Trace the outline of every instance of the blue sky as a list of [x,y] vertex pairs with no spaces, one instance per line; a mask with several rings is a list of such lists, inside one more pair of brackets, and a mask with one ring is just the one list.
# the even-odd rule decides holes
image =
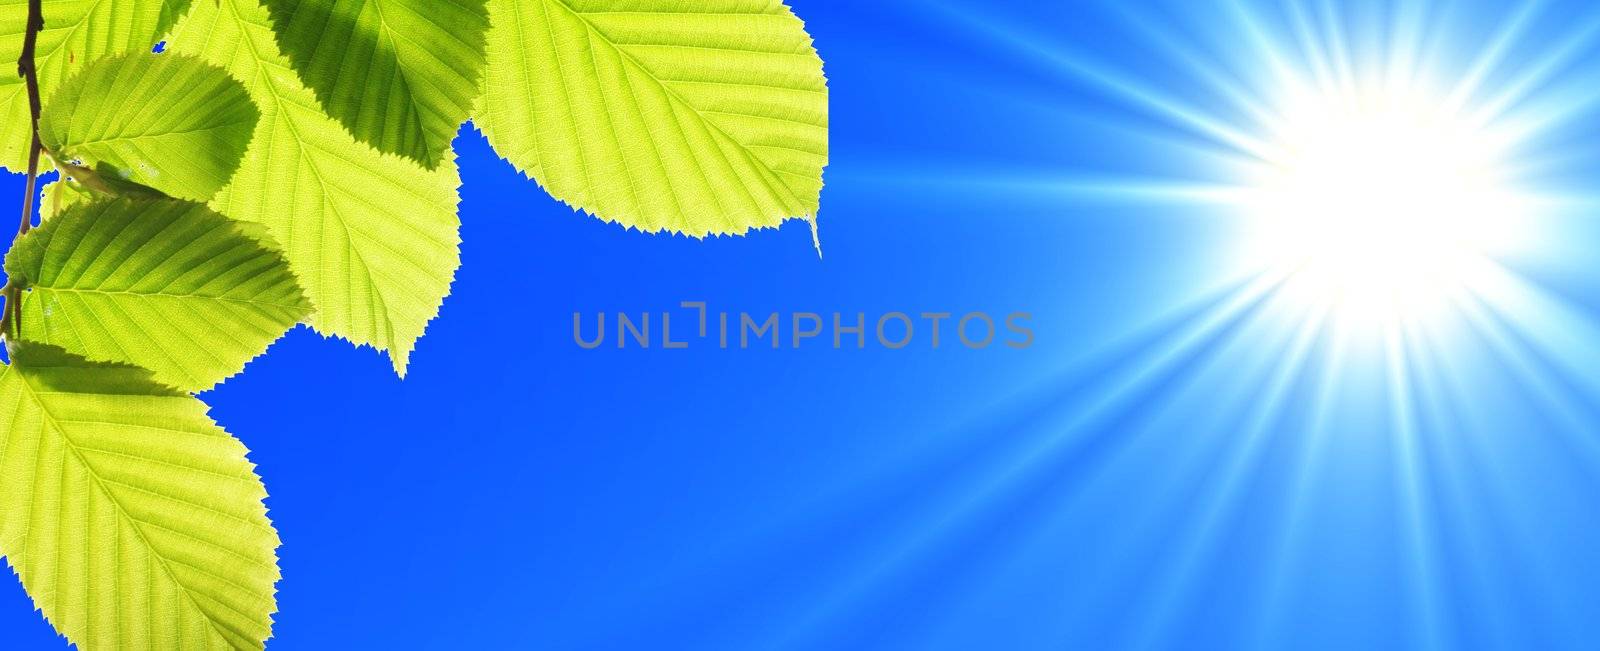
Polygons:
[[[650,238],[576,215],[499,161],[470,125],[461,134],[463,269],[401,382],[379,355],[298,329],[207,399],[216,417],[253,449],[284,544],[275,648],[707,648],[1592,647],[1600,614],[1600,524],[1593,503],[1600,485],[1600,285],[1592,252],[1600,243],[1591,179],[1600,178],[1600,9],[1580,2],[1036,2],[944,0],[851,3],[793,0],[828,66],[833,150],[819,223],[826,258],[819,260],[803,222],[737,239]],[[1374,88],[1444,104],[1496,139],[1496,177],[1520,197],[1507,229],[1432,306],[1363,314],[1306,289],[1278,264],[1273,216],[1258,210],[1259,170],[1302,98],[1336,103]],[[670,311],[684,300],[738,313],[1030,312],[1036,339],[1032,348],[791,349],[583,350],[571,342],[572,313]],[[0,582],[0,638],[8,649],[60,648],[15,581]]]

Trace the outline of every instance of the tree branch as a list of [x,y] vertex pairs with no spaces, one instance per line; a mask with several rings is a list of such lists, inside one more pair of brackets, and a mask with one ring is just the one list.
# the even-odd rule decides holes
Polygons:
[[[27,21],[24,42],[18,62],[18,73],[25,83],[29,101],[31,125],[31,144],[29,150],[27,175],[21,218],[13,245],[31,230],[39,160],[42,148],[39,127],[41,104],[35,53],[38,35],[44,27],[42,11],[42,0],[29,0]],[[21,318],[20,311],[21,289],[12,282],[6,285],[4,293],[6,301],[3,315],[0,315],[0,327],[8,340],[14,340],[21,330]]]

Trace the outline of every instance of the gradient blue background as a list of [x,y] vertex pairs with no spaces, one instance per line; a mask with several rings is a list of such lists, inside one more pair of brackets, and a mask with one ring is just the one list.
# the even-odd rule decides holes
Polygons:
[[[974,0],[792,1],[818,42],[832,85],[832,158],[821,212],[822,262],[803,222],[737,240],[646,237],[573,214],[501,162],[470,127],[461,134],[463,268],[402,382],[381,356],[298,329],[207,399],[217,419],[248,444],[270,491],[284,574],[272,648],[867,649],[1571,647],[1600,646],[1600,392],[1595,391],[1600,235],[1584,186],[1600,176],[1600,113],[1589,103],[1600,84],[1600,14],[1591,2],[1536,2],[1520,24],[1511,3],[1299,3],[1311,24],[1339,25],[1350,42],[1380,41],[1415,7],[1443,67],[1464,66],[1517,24],[1484,87],[1513,87],[1527,70],[1545,70],[1520,91],[1552,116],[1530,142],[1538,184],[1571,200],[1526,255],[1502,261],[1548,309],[1487,299],[1475,318],[1440,323],[1450,336],[1409,342],[1396,375],[1393,350],[1283,318],[1231,254],[1246,227],[1214,204],[1186,199],[1185,186],[1226,181],[1216,140],[1162,107],[1180,106],[1248,127],[1215,76],[1247,80],[1264,64],[1245,46],[1232,2],[1100,3]],[[662,311],[688,299],[748,312],[1031,311],[1038,340],[1033,348],[864,350],[580,350],[570,339],[573,311]],[[0,648],[62,648],[14,580],[0,580]],[[1278,5],[1242,5],[1269,32],[1296,43],[1291,12]],[[0,196],[20,194],[12,176]]]

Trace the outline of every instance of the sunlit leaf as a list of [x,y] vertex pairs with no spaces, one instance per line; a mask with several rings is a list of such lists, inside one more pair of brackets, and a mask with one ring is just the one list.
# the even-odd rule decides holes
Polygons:
[[331,116],[339,120],[359,139],[383,151],[408,157],[433,169],[445,160],[450,142],[467,117],[478,94],[484,66],[484,34],[489,22],[483,0],[266,0],[279,46]]
[[538,181],[554,196],[601,218],[651,232],[664,230],[697,236],[742,233],[752,228],[775,226],[789,218],[815,217],[828,153],[828,93],[821,62],[802,23],[778,0],[628,0],[490,0],[488,79],[474,119],[501,156]]
[[278,537],[266,515],[264,489],[241,443],[213,423],[200,400],[153,382],[145,371],[130,366],[93,363],[50,346],[13,342],[11,364],[0,371],[0,465],[0,549],[38,607],[62,634],[83,649],[223,648],[259,649],[271,632]]
[[403,374],[411,351],[446,296],[459,263],[457,203],[458,171],[450,157],[432,172],[402,157],[384,154],[354,139],[340,124],[323,114],[312,92],[301,85],[285,57],[278,53],[266,9],[253,0],[225,0],[198,3],[169,39],[171,51],[194,54],[225,68],[248,88],[263,114],[244,161],[231,183],[210,203],[213,208],[232,218],[264,224],[279,243],[317,312],[308,321],[320,332],[388,350],[396,371]]
[[59,159],[73,161],[100,174],[139,183],[177,198],[208,201],[228,180],[238,166],[260,115],[245,89],[221,69],[189,56],[145,53],[100,59],[73,77],[52,96],[41,117],[40,128],[44,146]]
[[266,243],[263,226],[232,221],[199,204],[172,199],[152,200],[101,200],[71,207],[22,238],[6,259],[6,272],[13,282],[27,289],[22,312],[23,337],[61,347],[94,360],[130,363],[153,370],[158,381],[187,390],[201,391],[234,374],[312,310],[281,255]]
[[[48,102],[57,88],[75,72],[101,57],[130,52],[148,52],[189,6],[192,0],[41,0],[45,28],[38,36],[35,60],[39,75],[41,102]],[[12,171],[24,171],[31,139],[29,102],[23,80],[15,74],[12,63],[19,59],[24,39],[28,0],[0,0],[0,115],[0,165]]]

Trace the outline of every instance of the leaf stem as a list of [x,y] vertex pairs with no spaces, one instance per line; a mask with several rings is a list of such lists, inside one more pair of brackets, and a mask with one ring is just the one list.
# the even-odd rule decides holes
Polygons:
[[[31,230],[39,160],[42,149],[39,127],[41,104],[35,53],[38,35],[44,26],[42,0],[29,0],[24,42],[18,62],[18,73],[25,83],[29,102],[31,126],[31,143],[29,151],[25,193],[19,226],[13,245]],[[8,340],[14,340],[21,328],[20,302],[22,289],[13,282],[8,282],[4,289],[5,301],[4,313],[0,315],[0,332]]]

